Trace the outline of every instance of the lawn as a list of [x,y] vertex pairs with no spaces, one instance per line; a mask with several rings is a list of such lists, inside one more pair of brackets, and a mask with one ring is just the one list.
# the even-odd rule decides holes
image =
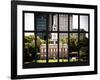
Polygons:
[[[58,61],[58,59],[49,59],[48,62],[51,63],[57,63]],[[69,59],[59,59],[59,62],[68,62],[68,60]],[[46,60],[37,60],[37,63],[46,63]],[[77,62],[78,60],[79,59],[74,60],[70,59],[69,61],[72,62]],[[35,62],[35,60],[32,61]]]

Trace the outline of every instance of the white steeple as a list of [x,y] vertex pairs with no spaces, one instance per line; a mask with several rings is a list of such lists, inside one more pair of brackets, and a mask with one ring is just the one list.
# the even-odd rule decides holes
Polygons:
[[[53,15],[53,24],[52,29],[53,31],[57,31],[57,26],[58,28],[57,23],[57,14],[55,15]],[[58,33],[52,33],[51,35],[51,39],[54,43],[55,45],[57,40],[58,39],[57,34]]]

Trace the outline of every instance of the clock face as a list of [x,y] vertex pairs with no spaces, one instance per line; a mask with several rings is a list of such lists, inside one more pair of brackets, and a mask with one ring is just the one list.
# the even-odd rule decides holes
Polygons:
[[57,33],[52,33],[51,36],[52,41],[53,40],[57,40]]

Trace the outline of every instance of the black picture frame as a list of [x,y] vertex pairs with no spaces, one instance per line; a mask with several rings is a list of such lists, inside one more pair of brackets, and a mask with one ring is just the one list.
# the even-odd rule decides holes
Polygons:
[[[74,4],[70,4],[56,3],[40,2],[24,1],[11,1],[11,79],[18,79],[31,78],[35,78],[50,77],[65,76],[81,75],[84,75],[97,74],[97,6],[95,5],[86,5]],[[17,64],[17,57],[18,59],[17,52],[17,45],[18,47],[17,42],[17,24],[18,26],[17,21],[17,6],[20,5],[29,5],[33,6],[31,5],[40,6],[45,6],[54,7],[58,7],[62,8],[62,7],[66,8],[66,7],[70,8],[74,8],[87,9],[93,9],[94,11],[94,27],[95,25],[94,32],[94,46],[95,44],[94,49],[94,54],[95,52],[94,57],[94,71],[87,71],[73,72],[69,72],[57,73],[41,74],[33,74],[35,75],[31,74],[23,75],[18,75],[17,72],[17,67],[18,69]],[[56,65],[55,66],[56,68]]]

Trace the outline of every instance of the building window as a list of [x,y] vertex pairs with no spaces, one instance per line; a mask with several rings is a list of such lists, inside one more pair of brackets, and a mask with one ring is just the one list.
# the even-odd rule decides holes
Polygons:
[[89,15],[87,14],[77,14],[65,13],[67,14],[60,13],[56,13],[38,12],[24,12],[24,16],[25,20],[24,19],[23,40],[24,40],[23,47],[23,55],[24,53],[23,60],[23,65],[27,65],[30,64],[34,66],[32,67],[37,67],[34,65],[43,64],[40,66],[46,65],[44,66],[48,66],[46,64],[52,63],[54,64],[58,63],[61,65],[63,62],[65,66],[66,65],[71,65],[70,63],[74,64],[75,63],[87,63],[88,65],[89,57]]

